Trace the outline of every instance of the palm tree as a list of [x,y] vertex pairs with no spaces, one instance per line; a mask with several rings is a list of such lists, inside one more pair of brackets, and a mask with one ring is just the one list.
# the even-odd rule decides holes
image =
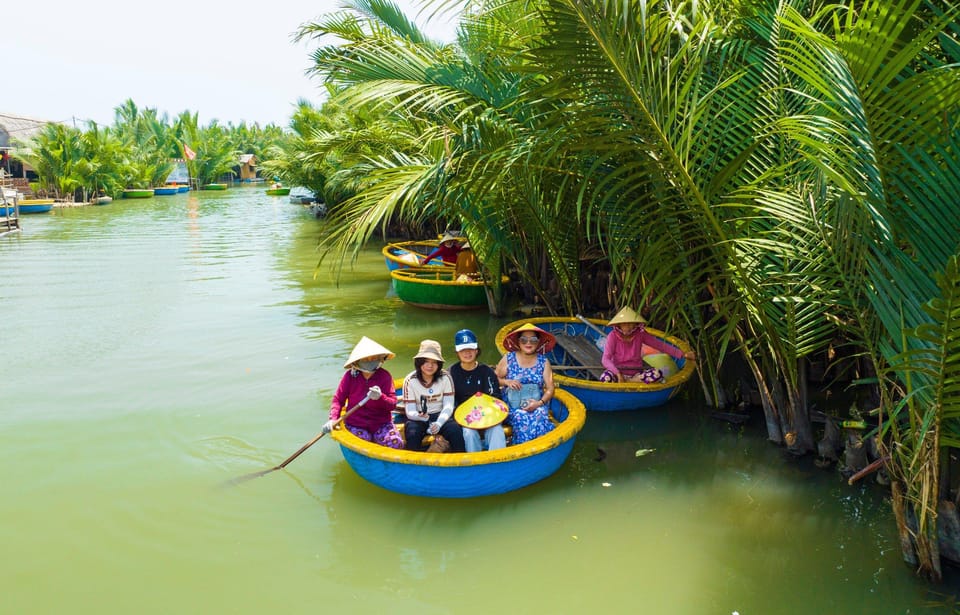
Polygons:
[[198,130],[193,140],[195,144],[191,146],[196,152],[196,159],[187,162],[191,175],[202,185],[214,182],[223,176],[233,174],[233,168],[236,163],[238,155],[232,148],[228,132],[215,121],[209,125]]
[[[491,151],[502,152],[501,145],[527,140],[544,103],[531,103],[544,78],[523,68],[523,45],[516,42],[529,39],[539,26],[519,4],[487,13],[464,25],[460,43],[468,47],[462,51],[427,40],[389,1],[352,4],[354,11],[301,27],[301,37],[334,34],[347,43],[323,47],[314,53],[315,71],[336,93],[335,102],[353,108],[365,108],[380,119],[354,134],[353,144],[379,138],[379,154],[354,147],[355,157],[340,160],[341,169],[329,179],[342,185],[345,177],[353,181],[357,193],[327,220],[330,227],[345,229],[322,242],[325,253],[345,254],[363,244],[377,228],[394,218],[415,225],[431,220],[463,228],[492,280],[498,280],[503,259],[512,262],[527,281],[541,290],[545,285],[544,263],[548,261],[563,281],[562,303],[569,307],[579,300],[579,234],[574,215],[556,219],[538,206],[555,194],[558,181],[541,185],[537,181],[554,176],[530,177],[527,166],[507,156],[497,161],[486,156]],[[480,167],[497,176],[496,182],[481,185],[473,174]],[[564,204],[573,209],[574,199]]]
[[[893,444],[896,505],[899,520],[911,509],[919,518],[916,530],[900,525],[924,575],[939,577],[935,527],[940,423],[948,418],[956,428],[956,392],[948,384],[957,355],[948,351],[957,324],[949,318],[955,272],[948,269],[939,291],[934,282],[956,250],[953,196],[959,187],[956,108],[960,85],[957,69],[937,60],[951,51],[927,52],[957,16],[956,5],[938,13],[922,1],[863,2],[814,14],[811,1],[744,3],[737,23],[717,23],[707,3],[691,5],[648,2],[641,20],[628,5],[547,0],[543,15],[550,29],[535,52],[558,91],[575,102],[553,122],[567,126],[567,144],[547,143],[538,159],[549,165],[574,154],[583,161],[575,190],[585,195],[585,210],[608,253],[624,297],[638,296],[684,323],[708,325],[698,331],[702,349],[737,347],[753,370],[762,393],[770,438],[803,453],[811,444],[799,362],[840,334],[854,340],[884,376],[881,407]],[[940,359],[941,373],[929,368],[931,357]],[[925,302],[942,295],[935,307],[921,309]],[[904,357],[925,359],[913,367]]]
[[28,143],[26,151],[20,154],[34,169],[42,186],[52,190],[59,199],[71,195],[83,185],[83,178],[77,165],[83,160],[83,150],[81,144],[81,133],[78,129],[60,124],[51,123],[45,125],[41,131]]
[[128,155],[122,143],[111,128],[98,126],[96,122],[90,121],[81,138],[83,153],[80,169],[81,174],[85,177],[84,186],[84,200],[90,195],[102,193],[116,197],[124,187],[125,166]]
[[336,104],[328,101],[320,110],[306,100],[300,99],[290,122],[291,134],[267,147],[264,154],[265,158],[260,165],[265,175],[281,177],[285,183],[307,188],[321,201],[332,207],[348,198],[351,194],[343,194],[334,189],[328,189],[328,178],[341,166],[334,162],[340,158],[339,149],[333,141],[334,136],[345,136],[353,131],[352,115]]

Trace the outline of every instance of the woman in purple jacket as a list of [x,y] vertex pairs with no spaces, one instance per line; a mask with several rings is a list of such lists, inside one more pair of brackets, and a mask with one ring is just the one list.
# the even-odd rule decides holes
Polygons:
[[329,419],[322,428],[324,433],[329,433],[337,423],[343,408],[355,405],[368,396],[368,401],[353,412],[344,421],[345,427],[359,438],[395,449],[403,448],[403,440],[392,420],[392,412],[396,406],[397,400],[392,375],[381,366],[384,361],[394,357],[394,353],[364,335],[354,348],[343,367],[348,370],[342,378],[331,402]]
[[612,382],[656,383],[662,380],[664,376],[660,369],[643,365],[644,345],[677,359],[695,359],[695,353],[689,351],[685,353],[655,336],[645,331],[646,320],[630,307],[624,307],[607,323],[614,328],[607,337],[603,352],[602,361],[605,370],[601,376],[601,382]]

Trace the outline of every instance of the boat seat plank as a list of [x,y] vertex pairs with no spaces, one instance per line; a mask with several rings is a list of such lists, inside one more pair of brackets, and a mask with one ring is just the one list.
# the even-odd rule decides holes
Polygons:
[[596,367],[602,364],[602,352],[592,341],[582,336],[575,336],[560,332],[553,332],[556,342],[565,352],[568,359],[567,364],[572,365],[577,364],[590,367],[584,367],[584,371],[588,372],[593,377],[599,380],[604,370]]

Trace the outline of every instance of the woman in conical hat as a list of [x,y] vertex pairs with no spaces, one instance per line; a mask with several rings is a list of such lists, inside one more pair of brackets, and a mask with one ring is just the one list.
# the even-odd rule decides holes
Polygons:
[[462,276],[466,276],[466,280],[476,277],[479,272],[479,266],[475,255],[469,242],[465,241],[461,246],[456,260],[454,278],[460,280]]
[[397,402],[392,375],[381,366],[383,362],[396,356],[392,352],[364,335],[351,352],[343,366],[346,370],[331,401],[329,420],[323,425],[323,431],[328,434],[335,426],[344,407],[351,406],[368,397],[366,403],[344,420],[344,427],[358,437],[385,446],[398,449],[403,447],[403,440],[392,419],[392,412]]
[[462,249],[462,244],[466,241],[465,237],[459,236],[447,230],[443,235],[440,241],[440,245],[428,254],[420,264],[425,265],[435,258],[440,258],[445,264],[452,265],[456,264],[458,255]]
[[510,408],[510,421],[513,431],[513,444],[520,444],[545,434],[553,429],[553,424],[550,420],[548,406],[554,394],[553,372],[549,360],[543,355],[555,346],[555,336],[530,323],[524,323],[509,333],[504,340],[504,347],[509,351],[501,359],[495,370],[501,384],[504,388],[504,399]]
[[652,335],[645,330],[646,320],[630,307],[623,307],[607,324],[614,328],[607,337],[601,361],[605,369],[600,381],[609,382],[617,382],[654,383],[662,381],[666,375],[661,368],[644,366],[644,354],[650,354],[658,351],[676,359],[685,358],[692,360],[696,357],[692,351],[685,353],[657,337]]
[[550,352],[556,346],[556,339],[554,335],[533,324],[528,322],[522,324],[510,332],[505,338],[503,343],[505,348],[509,351],[516,351],[521,349],[521,342],[520,337],[525,334],[536,337],[538,341],[536,348],[536,352],[543,354]]
[[356,345],[350,354],[344,365],[345,369],[363,360],[376,360],[378,356],[381,362],[395,357],[395,354],[373,340],[363,335],[360,340]]

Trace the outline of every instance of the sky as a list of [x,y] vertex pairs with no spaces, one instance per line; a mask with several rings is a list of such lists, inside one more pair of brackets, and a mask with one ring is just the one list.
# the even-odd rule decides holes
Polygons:
[[[215,119],[221,122],[287,126],[299,98],[320,104],[324,93],[317,79],[305,76],[316,42],[293,43],[292,36],[299,26],[340,10],[340,0],[272,0],[257,3],[174,0],[152,3],[123,0],[33,0],[6,4],[0,13],[4,25],[0,33],[0,112],[85,127],[85,119],[106,125],[114,123],[114,109],[130,98],[140,109],[153,108],[172,119],[185,109],[197,113],[201,126]],[[394,0],[432,38],[452,42],[455,28],[451,19],[428,20],[419,0]]]

